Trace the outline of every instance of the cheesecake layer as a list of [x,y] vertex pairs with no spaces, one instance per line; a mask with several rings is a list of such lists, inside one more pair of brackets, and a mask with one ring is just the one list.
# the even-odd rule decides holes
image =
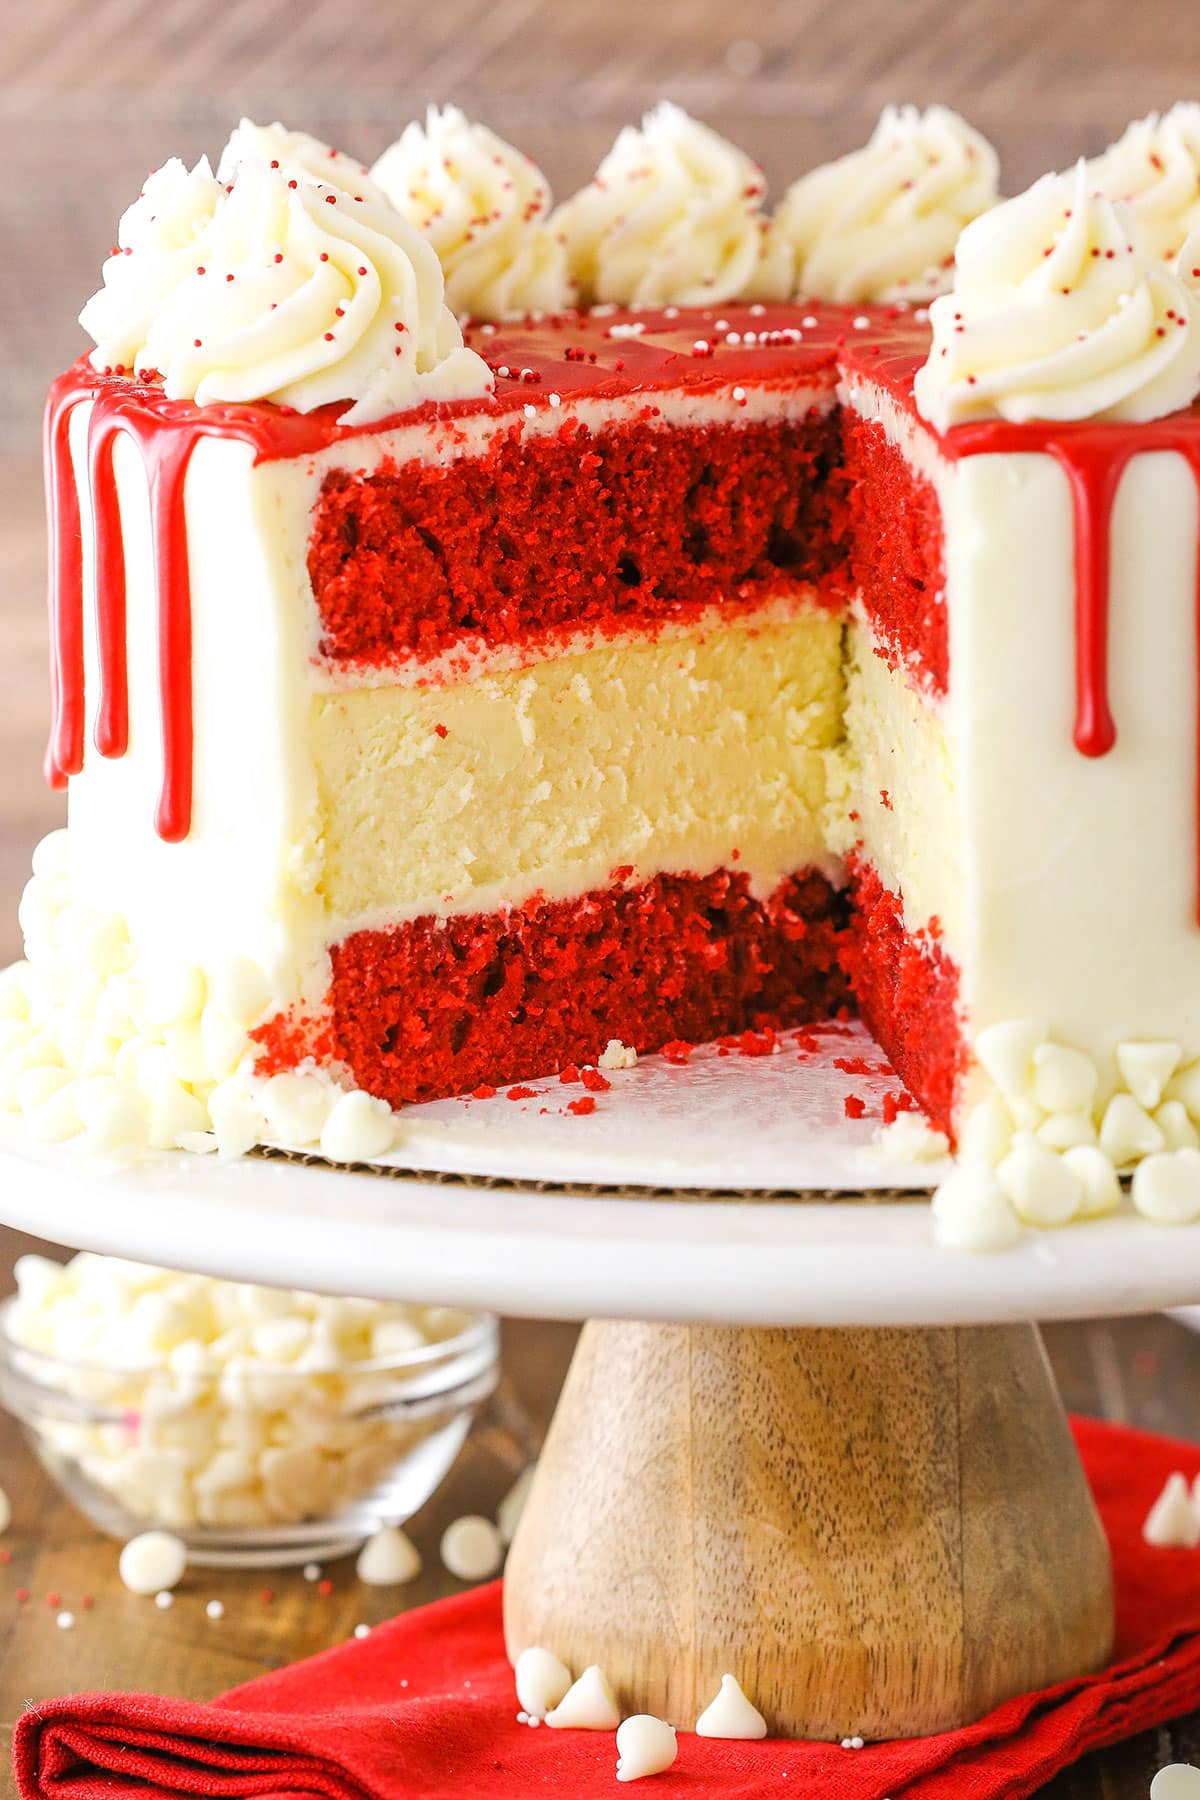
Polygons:
[[607,887],[615,868],[633,868],[642,881],[664,872],[702,876],[728,863],[744,872],[751,895],[764,900],[793,872],[817,866],[832,874],[829,764],[842,737],[842,621],[816,604],[778,601],[748,616],[705,615],[696,626],[649,637],[606,640],[523,668],[505,669],[431,689],[373,686],[319,693],[312,699],[307,739],[317,772],[324,860],[321,884],[330,936],[417,915],[488,911],[531,898],[570,899]]

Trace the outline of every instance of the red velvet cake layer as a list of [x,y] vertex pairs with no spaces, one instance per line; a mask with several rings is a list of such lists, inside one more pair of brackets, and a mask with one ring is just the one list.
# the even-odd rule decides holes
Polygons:
[[844,933],[838,959],[851,985],[857,1009],[906,1086],[936,1125],[953,1137],[952,1122],[957,1090],[968,1060],[958,1009],[959,974],[940,942],[936,919],[915,935],[904,928],[901,897],[885,888],[873,867],[852,860],[848,893],[851,910],[849,929]]
[[333,659],[375,664],[396,655],[428,658],[453,649],[464,637],[497,646],[576,629],[620,629],[674,619],[715,603],[738,604],[829,573],[842,533],[828,517],[829,475],[841,452],[837,419],[813,412],[805,420],[684,427],[657,426],[652,417],[592,431],[569,417],[556,435],[527,437],[514,424],[485,452],[441,465],[412,462],[363,477],[340,469],[326,477],[315,512],[307,565],[323,626],[322,653]]
[[[745,874],[721,869],[706,877],[660,876],[639,887],[615,887],[562,903],[538,898],[511,912],[423,919],[387,930],[357,932],[332,949],[331,1026],[313,1048],[346,1062],[358,1084],[395,1105],[547,1075],[572,1062],[595,1062],[611,1037],[648,1052],[676,1039],[697,1042],[763,1024],[799,1024],[826,1016],[847,1001],[846,983],[838,961],[845,911],[841,896],[815,871],[786,880],[765,903],[752,898]],[[284,1019],[259,1030],[262,1069],[292,1066],[305,1049],[302,1029]]]
[[846,410],[841,414],[843,439],[841,472],[846,499],[845,529],[851,578],[890,667],[895,668],[903,661],[924,676],[937,694],[946,694],[949,677],[949,646],[940,504],[932,483],[920,477],[880,425]]

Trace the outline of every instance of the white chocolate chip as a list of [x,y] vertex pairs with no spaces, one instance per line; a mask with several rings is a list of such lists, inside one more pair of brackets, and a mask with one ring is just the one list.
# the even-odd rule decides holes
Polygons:
[[932,1202],[935,1241],[942,1247],[974,1252],[986,1252],[1010,1247],[1022,1237],[1022,1225],[1012,1205],[992,1170],[982,1163],[960,1163],[938,1188]]
[[221,1157],[231,1159],[244,1155],[267,1135],[267,1122],[260,1106],[251,1091],[240,1077],[235,1076],[216,1087],[209,1097],[208,1108]]
[[1132,1192],[1134,1205],[1142,1215],[1158,1223],[1181,1224],[1200,1218],[1200,1150],[1193,1147],[1147,1155],[1134,1170]]
[[387,1104],[361,1091],[355,1090],[342,1094],[336,1101],[320,1133],[321,1153],[332,1161],[350,1163],[369,1160],[386,1154],[394,1145],[396,1137],[396,1118]]
[[183,1576],[187,1563],[187,1548],[179,1538],[163,1531],[150,1531],[131,1539],[122,1549],[119,1560],[119,1574],[124,1585],[136,1594],[149,1595],[174,1588]]
[[750,1740],[764,1738],[767,1734],[766,1720],[748,1698],[734,1675],[727,1673],[721,1677],[721,1685],[717,1695],[701,1713],[695,1724],[696,1735],[701,1737]]
[[1146,1543],[1159,1548],[1195,1548],[1200,1542],[1200,1519],[1185,1477],[1179,1471],[1170,1475],[1162,1491],[1145,1519],[1142,1534]]
[[1155,1775],[1151,1783],[1149,1800],[1200,1800],[1200,1768],[1188,1764],[1174,1763],[1163,1767]]
[[1091,1058],[1079,1051],[1059,1044],[1045,1043],[1034,1048],[1032,1060],[1033,1068],[1032,1099],[1048,1113],[1089,1113],[1094,1099],[1097,1083],[1097,1073]]
[[637,1064],[638,1056],[635,1048],[624,1044],[618,1039],[608,1039],[606,1047],[598,1059],[598,1065],[601,1069],[610,1070],[632,1068]]
[[997,1166],[1011,1147],[1012,1135],[1012,1122],[1008,1108],[998,1095],[990,1094],[974,1106],[966,1117],[959,1140],[959,1154],[964,1161],[979,1161],[991,1167]]
[[283,1073],[271,1077],[262,1083],[257,1094],[266,1121],[269,1137],[293,1148],[318,1143],[338,1097],[338,1091],[331,1082],[313,1075]]
[[556,1708],[546,1715],[545,1724],[554,1729],[567,1728],[612,1731],[620,1725],[620,1712],[606,1676],[598,1665],[590,1665],[574,1682]]
[[368,1585],[381,1586],[403,1585],[416,1579],[422,1570],[422,1559],[406,1534],[397,1527],[381,1526],[360,1550],[356,1565],[357,1578]]
[[1148,1041],[1132,1041],[1119,1044],[1116,1049],[1116,1062],[1126,1089],[1149,1112],[1158,1106],[1167,1083],[1179,1064],[1182,1054],[1181,1047],[1176,1043]]
[[1055,1112],[1050,1114],[1037,1126],[1034,1134],[1040,1143],[1054,1151],[1062,1152],[1074,1147],[1095,1146],[1098,1134],[1088,1112]]
[[497,1528],[491,1521],[478,1515],[466,1515],[453,1521],[446,1529],[442,1537],[440,1549],[442,1560],[448,1571],[460,1580],[481,1581],[495,1574],[499,1568],[503,1557],[503,1548]]
[[1019,1019],[999,1022],[983,1029],[976,1038],[974,1048],[976,1057],[1006,1096],[1015,1097],[1026,1094],[1032,1081],[1034,1052],[1047,1041],[1049,1034],[1046,1022],[1034,1019]]
[[562,1702],[572,1684],[571,1671],[553,1653],[541,1646],[532,1646],[521,1652],[515,1664],[515,1680],[518,1699],[526,1714],[542,1719]]
[[1162,1151],[1164,1144],[1163,1134],[1158,1125],[1131,1095],[1119,1093],[1111,1098],[1105,1110],[1101,1124],[1099,1140],[1100,1146],[1118,1168],[1127,1166],[1146,1156]]
[[1200,1121],[1200,1058],[1175,1072],[1168,1082],[1165,1091],[1166,1098],[1180,1101],[1194,1120]]
[[678,1752],[675,1728],[651,1715],[632,1715],[621,1724],[616,1733],[618,1757],[616,1777],[619,1782],[633,1781],[665,1771],[675,1763]]
[[526,1467],[501,1501],[497,1511],[497,1524],[502,1544],[511,1544],[531,1490],[537,1467],[535,1462]]
[[1110,1214],[1119,1208],[1121,1199],[1120,1185],[1112,1160],[1096,1146],[1080,1145],[1068,1148],[1064,1153],[1062,1160],[1078,1179],[1081,1186],[1081,1197],[1077,1217],[1084,1219],[1096,1218]]
[[997,1179],[1020,1219],[1027,1224],[1043,1228],[1063,1225],[1078,1213],[1082,1198],[1082,1184],[1079,1177],[1064,1159],[1034,1140],[1017,1140],[996,1171]]
[[56,1624],[60,1630],[68,1631],[74,1628],[76,1622],[75,1615],[67,1609],[57,1613]]
[[1165,1148],[1171,1150],[1189,1147],[1194,1148],[1200,1146],[1200,1136],[1181,1100],[1164,1100],[1153,1113],[1153,1117],[1163,1136]]
[[259,966],[247,957],[236,957],[217,971],[213,983],[213,997],[221,1011],[237,1025],[246,1028],[256,1023],[269,1006],[272,998],[270,984]]

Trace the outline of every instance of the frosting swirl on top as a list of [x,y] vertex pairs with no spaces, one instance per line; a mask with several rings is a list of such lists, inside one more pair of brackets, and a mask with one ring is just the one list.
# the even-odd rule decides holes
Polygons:
[[1120,139],[1088,165],[1092,186],[1111,199],[1123,202],[1130,208],[1143,242],[1152,253],[1169,261],[1176,256],[1190,233],[1200,226],[1200,103],[1178,103],[1163,115],[1154,114],[1130,124]]
[[928,361],[917,373],[915,389],[918,410],[939,429],[971,419],[999,416],[1011,421],[1097,419],[1135,421],[1160,417],[1190,404],[1200,390],[1200,290],[1141,246],[1128,215],[1092,190],[1088,169],[1082,160],[1071,174],[1048,176],[967,227],[958,244],[954,290],[929,308],[934,338]]
[[550,221],[565,241],[569,269],[585,302],[697,305],[728,300],[749,290],[758,277],[768,225],[761,208],[765,183],[760,169],[746,154],[672,104],[665,101],[646,116],[640,128],[624,127],[591,183],[563,204]]
[[392,204],[430,241],[440,260],[445,277],[447,302],[455,312],[487,320],[517,317],[532,311],[561,311],[572,299],[562,241],[546,224],[552,196],[546,179],[532,160],[450,105],[440,110],[430,106],[425,125],[413,121],[375,164],[370,175]]
[[175,158],[150,177],[141,196],[121,219],[117,250],[104,265],[103,286],[85,305],[79,321],[96,342],[92,366],[140,373],[158,371],[168,396],[205,403],[270,400],[305,412],[334,401],[353,401],[339,422],[363,425],[426,401],[473,397],[492,391],[493,379],[484,361],[464,346],[460,328],[445,303],[442,272],[431,246],[385,202],[356,197],[260,160],[242,161],[228,185],[214,177],[205,159],[190,171]]
[[992,146],[957,114],[941,105],[922,111],[906,106],[885,108],[866,146],[805,175],[790,187],[775,215],[775,230],[794,248],[796,292],[845,304],[927,299],[949,288],[956,239],[967,223],[996,204],[998,197],[998,159]]
[[373,182],[365,166],[307,133],[290,129],[279,122],[260,126],[244,116],[231,134],[218,160],[217,179],[224,185],[234,180],[242,163],[263,162],[289,175],[332,188],[356,200],[385,204],[388,196]]

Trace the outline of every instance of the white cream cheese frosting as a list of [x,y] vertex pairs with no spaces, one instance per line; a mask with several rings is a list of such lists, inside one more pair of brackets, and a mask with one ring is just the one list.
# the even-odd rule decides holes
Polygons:
[[290,129],[278,121],[261,126],[244,116],[228,139],[218,162],[217,178],[223,185],[232,182],[243,163],[258,161],[283,170],[286,175],[300,176],[311,182],[338,190],[353,199],[383,203],[388,197],[372,179],[364,164],[307,133]]
[[1151,253],[1171,261],[1191,234],[1200,228],[1200,102],[1178,103],[1164,114],[1152,114],[1129,125],[1121,138],[1089,164],[1089,176],[1095,188],[1112,200],[1124,202],[1132,213],[1142,242]]
[[470,121],[457,107],[430,108],[424,125],[413,121],[376,162],[370,174],[387,198],[433,245],[445,274],[447,303],[457,314],[492,320],[563,309],[572,298],[564,247],[559,235],[547,225],[551,202],[550,186],[534,162],[481,124]]
[[565,240],[568,265],[585,301],[608,303],[701,305],[721,302],[760,286],[761,265],[769,234],[761,203],[765,183],[760,169],[745,153],[671,103],[663,102],[645,117],[640,128],[623,128],[592,181],[555,212],[551,222]]
[[932,348],[914,383],[918,410],[939,429],[977,418],[1144,421],[1184,408],[1200,393],[1200,301],[1192,284],[1143,248],[1129,214],[1096,191],[1082,160],[1071,173],[1049,176],[967,227],[958,243],[954,290],[931,304]]
[[958,115],[942,105],[926,109],[886,107],[867,146],[802,176],[789,190],[774,217],[774,233],[790,246],[795,260],[795,290],[801,294],[847,304],[930,298],[949,289],[954,248],[963,226],[998,203],[998,160],[993,147]]
[[464,346],[459,326],[445,302],[441,268],[429,244],[388,204],[315,183],[301,173],[260,160],[242,162],[229,184],[215,178],[204,158],[190,171],[174,158],[150,177],[142,194],[120,221],[117,252],[104,264],[104,285],[85,306],[79,320],[96,344],[93,366],[161,374],[167,396],[205,403],[268,399],[304,412],[337,400],[354,402],[341,418],[348,423],[368,423],[426,400],[446,400],[487,394],[494,384],[484,360]]

